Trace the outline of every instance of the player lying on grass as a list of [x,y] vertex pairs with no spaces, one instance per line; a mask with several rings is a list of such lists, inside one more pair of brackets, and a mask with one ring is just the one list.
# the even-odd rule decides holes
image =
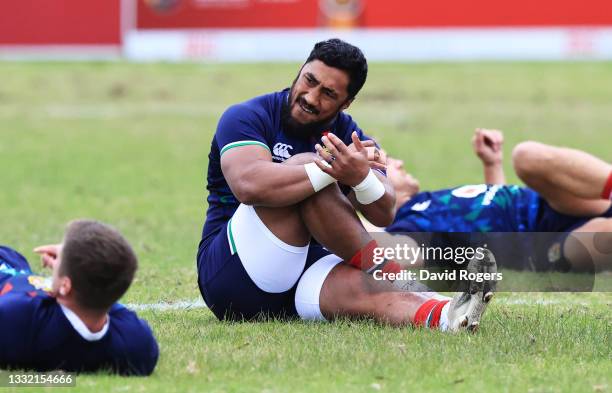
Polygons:
[[[317,43],[289,89],[261,96],[230,107],[220,118],[211,146],[208,171],[209,205],[197,256],[198,282],[204,300],[219,319],[252,319],[259,316],[300,317],[306,320],[330,320],[336,317],[371,317],[380,322],[400,326],[411,324],[453,329],[477,327],[486,302],[493,294],[481,285],[474,294],[459,294],[450,305],[449,298],[430,293],[413,293],[398,291],[390,282],[378,282],[361,270],[371,270],[373,241],[356,214],[357,209],[373,223],[383,226],[391,224],[394,217],[395,195],[373,148],[374,144],[344,110],[348,108],[365,82],[368,63],[359,49],[340,40],[335,39]],[[471,264],[468,268],[478,272],[494,268],[494,261],[485,258]],[[385,272],[399,271],[397,263],[388,261],[377,266]],[[374,154],[368,157],[368,146]]]
[[115,302],[125,293],[132,281],[137,267],[137,259],[129,244],[117,231],[106,225],[95,221],[81,220],[71,222],[67,227],[62,244],[42,246],[34,250],[40,255],[44,266],[52,269],[52,279],[34,275],[27,261],[21,254],[7,247],[0,246],[0,367],[12,369],[31,369],[39,371],[60,370],[80,372],[108,371],[125,375],[148,375],[152,373],[158,358],[158,346],[149,326],[134,313]]
[[[389,158],[387,173],[396,193],[396,216],[394,222],[385,229],[389,232],[558,232],[564,234],[544,250],[544,256],[536,260],[535,270],[588,270],[594,262],[598,268],[611,268],[612,251],[603,244],[600,248],[587,243],[584,247],[577,246],[576,241],[593,243],[593,239],[575,234],[612,232],[612,208],[610,198],[612,187],[612,166],[582,151],[550,146],[535,142],[522,142],[513,149],[513,163],[516,173],[530,188],[506,185],[502,162],[503,135],[500,131],[477,129],[472,141],[474,151],[483,163],[485,184],[469,185],[449,189],[419,192],[419,182],[404,170],[402,161]],[[610,242],[609,236],[600,238],[600,243]],[[586,258],[582,251],[586,247],[589,252]],[[569,233],[576,235],[568,238]]]

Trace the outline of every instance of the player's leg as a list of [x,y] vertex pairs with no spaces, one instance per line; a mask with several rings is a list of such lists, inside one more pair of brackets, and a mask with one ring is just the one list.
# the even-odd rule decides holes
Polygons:
[[[300,279],[296,290],[295,301],[298,315],[310,320],[311,310],[316,310],[314,320],[324,315],[371,316],[380,321],[398,325],[410,323],[425,324],[435,327],[446,313],[442,311],[448,300],[432,299],[432,294],[408,293],[397,289],[388,282],[378,282],[358,269],[339,263],[343,260],[355,261],[355,256],[363,252],[364,246],[372,244],[372,240],[361,224],[351,204],[341,193],[336,185],[332,185],[310,197],[294,208],[281,208],[253,207],[241,205],[228,225],[229,233],[234,235],[238,255],[250,278],[265,292],[270,292],[266,287],[270,282],[274,283],[279,273],[291,270],[298,264],[288,260],[296,257],[277,257],[279,249],[299,254],[290,248],[302,248],[311,234],[324,246],[339,256],[330,255],[311,265]],[[476,324],[484,308],[477,308],[484,296],[466,296],[467,302],[460,305],[467,314],[475,309],[479,310],[472,317]],[[454,327],[468,324],[468,316],[458,315]],[[302,164],[301,160],[313,158],[301,155],[292,158],[287,164]],[[333,278],[328,290],[321,289],[328,274],[332,274]],[[330,299],[330,303],[319,308],[320,299]],[[268,252],[263,252],[262,247],[272,239]],[[375,286],[360,287],[364,281]],[[274,266],[273,260],[283,264],[283,266]],[[259,240],[253,240],[254,236],[262,233]],[[389,262],[381,270],[394,265]],[[364,261],[372,260],[364,254]],[[331,273],[335,268],[339,273]],[[254,297],[258,291],[252,291]]]
[[559,188],[576,196],[586,199],[600,199],[607,181],[612,171],[612,165],[594,156],[579,150],[568,148],[552,146],[532,141],[528,141],[518,144],[513,151],[513,163],[518,175],[525,180],[537,182],[542,179],[553,183]]
[[[273,234],[286,243],[298,246],[307,244],[311,236],[333,253],[348,261],[359,249],[372,240],[370,236],[361,223],[354,209],[347,198],[343,196],[337,185],[333,184],[308,198],[298,205],[280,208],[255,207],[258,216],[265,225]],[[286,161],[285,165],[302,165],[313,160],[314,155],[306,154],[299,154]]]
[[432,295],[418,292],[409,292],[399,291],[388,281],[378,281],[358,270],[344,264],[340,264],[331,271],[325,280],[320,295],[320,310],[327,320],[332,320],[338,316],[351,317],[371,317],[381,322],[397,326],[407,325],[415,321],[415,315],[420,306],[431,299]]
[[[309,255],[311,232],[333,251],[349,258],[361,245],[358,239],[368,234],[363,228],[352,224],[359,222],[349,202],[340,192],[337,185],[332,185],[307,199],[315,204],[317,200],[330,200],[325,206],[308,204],[278,208],[256,207],[241,204],[230,220],[219,233],[201,244],[198,256],[199,284],[203,297],[219,319],[250,319],[262,314],[276,317],[296,315],[294,299],[295,286],[303,272]],[[327,208],[327,215],[309,229],[302,213],[316,208]],[[314,158],[310,155],[303,154],[292,157],[287,164],[302,164]]]
[[[390,282],[375,280],[372,276],[344,264],[334,255],[329,255],[316,262],[308,268],[298,283],[295,300],[297,312],[305,320],[332,320],[338,317],[370,317],[380,322],[396,326],[413,325],[455,331],[465,328],[472,331],[478,327],[483,313],[493,294],[494,283],[486,282],[466,281],[462,292],[457,293],[452,299],[430,292],[417,292],[401,290]],[[490,273],[496,272],[495,263],[491,253],[487,253],[485,258],[479,260],[475,258],[469,262],[467,270],[471,272]]]
[[[395,261],[388,261],[375,266],[373,262],[372,253],[377,244],[363,226],[348,198],[344,197],[337,184],[332,184],[306,199],[297,205],[278,209],[258,206],[253,208],[258,218],[273,235],[283,242],[293,245],[301,245],[312,237],[334,254],[358,268],[365,270],[372,269],[378,269],[384,272],[398,272],[401,268]],[[285,162],[286,165],[302,165],[314,159],[315,154],[298,154]],[[296,240],[303,243],[291,243]]]
[[[334,254],[317,262],[305,272],[298,285],[296,296],[297,311],[304,318],[312,317],[330,319],[337,315],[349,317],[372,317],[381,322],[397,325],[404,325],[410,323],[435,327],[440,323],[454,330],[464,327],[476,329],[487,302],[492,298],[492,288],[482,288],[458,294],[451,305],[449,299],[432,292],[404,291],[387,281],[378,281],[361,271],[369,266],[371,245],[375,243],[369,233],[365,230],[348,199],[343,196],[337,186],[330,186],[307,199],[300,204],[301,217],[310,234]],[[486,261],[476,261],[470,265],[473,270],[482,270]],[[353,264],[363,268],[359,270],[345,264],[338,264],[342,260],[350,260]],[[398,265],[391,261],[380,270],[391,269]],[[449,313],[452,317],[450,321],[446,317]]]
[[513,165],[518,176],[530,187],[540,193],[555,210],[565,214],[581,216],[596,216],[607,210],[610,206],[610,202],[602,198],[609,199],[612,185],[612,165],[605,162],[587,153],[578,150],[551,146],[536,142],[529,141],[518,144],[513,151]]
[[565,239],[562,246],[562,258],[570,264],[572,269],[578,271],[591,271],[612,270],[612,218],[594,218],[570,233]]

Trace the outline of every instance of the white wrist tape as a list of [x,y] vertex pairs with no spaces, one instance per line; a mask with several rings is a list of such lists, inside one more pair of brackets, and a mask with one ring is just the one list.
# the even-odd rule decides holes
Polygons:
[[386,192],[385,188],[383,184],[376,176],[372,170],[370,169],[368,174],[364,180],[360,183],[352,188],[355,192],[355,195],[358,202],[364,205],[366,205],[374,202],[381,198]]
[[309,163],[304,165],[304,167],[315,192],[317,192],[331,184],[337,181],[336,179],[324,172],[314,163]]

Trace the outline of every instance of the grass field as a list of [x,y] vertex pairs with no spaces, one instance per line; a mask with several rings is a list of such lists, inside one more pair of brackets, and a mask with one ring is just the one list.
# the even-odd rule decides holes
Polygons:
[[[15,247],[37,264],[31,249],[38,244],[59,241],[65,222],[76,217],[93,217],[116,225],[132,242],[141,260],[139,276],[122,302],[137,305],[167,302],[176,306],[139,311],[152,325],[160,344],[161,357],[153,377],[127,379],[108,375],[79,376],[76,390],[131,392],[209,391],[230,392],[338,391],[593,392],[612,392],[612,294],[500,294],[487,313],[480,333],[471,336],[377,326],[369,321],[322,324],[297,322],[221,323],[205,308],[181,305],[199,299],[194,258],[206,207],[205,173],[210,143],[218,117],[227,105],[290,85],[299,65],[191,65],[100,63],[0,63],[0,213],[0,242]],[[514,142],[531,139],[585,149],[609,160],[612,154],[612,63],[465,64],[371,64],[368,83],[348,112],[393,155],[403,158],[424,189],[482,181],[479,163],[470,152],[469,137],[475,127],[497,127],[506,131],[506,159]]]

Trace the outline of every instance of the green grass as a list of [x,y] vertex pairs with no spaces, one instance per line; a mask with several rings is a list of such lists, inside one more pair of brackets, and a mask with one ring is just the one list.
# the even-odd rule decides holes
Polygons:
[[[115,224],[133,243],[142,263],[136,281],[124,299],[127,304],[198,299],[194,258],[205,212],[205,172],[211,138],[220,113],[230,104],[287,86],[297,71],[296,64],[230,65],[87,63],[0,63],[0,212],[0,242],[22,250],[31,261],[37,261],[30,250],[38,244],[59,241],[65,222],[76,217],[92,217]],[[220,323],[204,308],[139,313],[149,320],[159,340],[162,355],[155,373],[149,378],[125,378],[103,375],[80,376],[76,382],[78,391],[226,391],[282,392],[289,391],[434,391],[585,392],[612,391],[611,293],[587,294],[501,294],[488,313],[479,334],[451,336],[435,332],[377,326],[369,321],[323,324],[298,322]],[[391,154],[403,158],[424,189],[481,181],[480,165],[470,152],[469,138],[474,127],[497,127],[505,130],[507,159],[513,144],[526,138],[585,149],[609,160],[612,152],[612,63],[463,64],[372,64],[367,86],[349,110],[365,131],[375,136]]]

